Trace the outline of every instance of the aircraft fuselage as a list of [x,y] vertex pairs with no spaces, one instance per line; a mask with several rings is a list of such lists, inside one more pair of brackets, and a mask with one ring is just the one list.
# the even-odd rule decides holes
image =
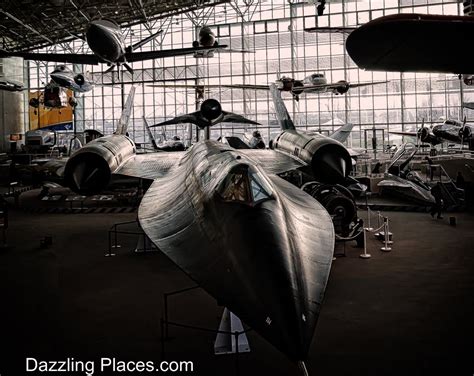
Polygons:
[[64,65],[58,65],[55,69],[50,75],[51,78],[54,83],[60,86],[71,90],[77,92],[83,93],[92,90],[93,84],[88,80],[84,74],[80,73],[76,74]]
[[103,19],[93,21],[90,23],[86,33],[87,42],[92,51],[104,62],[111,64],[114,64],[118,62],[124,62],[124,58],[126,51],[126,47],[124,42],[124,38],[119,26],[115,22]]
[[305,359],[309,349],[332,260],[334,232],[329,214],[318,202],[304,192],[275,175],[268,175],[250,158],[236,150],[214,141],[202,141],[187,151],[173,170],[166,176],[155,181],[146,193],[139,210],[139,219],[143,229],[159,249],[223,305],[227,307],[278,349],[294,360]]

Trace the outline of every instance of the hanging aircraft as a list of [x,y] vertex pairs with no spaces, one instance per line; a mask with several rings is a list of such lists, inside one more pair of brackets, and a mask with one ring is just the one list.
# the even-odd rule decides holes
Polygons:
[[7,80],[1,77],[0,78],[0,90],[13,92],[18,91],[23,91],[24,89],[24,85],[22,82],[11,80]]
[[94,86],[94,82],[89,78],[87,74],[83,73],[75,73],[65,65],[58,65],[50,74],[51,79],[51,83],[55,84],[58,86],[71,90],[76,93],[84,93],[92,90]]
[[203,57],[205,58],[209,58],[213,57],[216,51],[225,52],[235,52],[239,53],[246,52],[252,52],[246,50],[224,49],[218,50],[219,47],[221,47],[218,42],[214,33],[209,26],[204,25],[200,28],[198,36],[198,40],[194,41],[192,46],[195,48],[208,48],[206,49],[197,51],[194,53],[194,57],[199,58]]
[[152,127],[162,126],[176,124],[191,123],[196,125],[202,129],[210,127],[221,122],[240,123],[257,125],[260,123],[247,119],[240,115],[229,112],[223,111],[220,103],[214,99],[206,99],[201,105],[200,110],[192,113],[178,116],[174,118],[151,126]]
[[423,142],[429,143],[434,146],[446,141],[453,142],[462,145],[467,144],[470,150],[474,150],[474,125],[466,123],[466,118],[462,122],[457,120],[449,119],[440,124],[437,124],[430,127],[425,127],[424,125],[417,131],[392,131],[388,133],[392,134],[417,137]]
[[[335,83],[328,83],[324,74],[320,73],[315,73],[301,80],[296,80],[296,79],[284,76],[276,80],[275,84],[278,90],[291,93],[296,101],[298,101],[301,94],[306,93],[332,93],[336,95],[345,94],[349,89],[359,87],[370,86],[390,82],[388,81],[380,81],[352,84],[345,80],[341,80]],[[191,88],[203,91],[206,89],[222,87],[236,89],[265,90],[270,90],[270,85],[238,84],[218,84],[200,85],[178,84],[174,85],[152,84],[151,87],[160,87]]]
[[[360,69],[402,72],[431,72],[465,74],[473,71],[471,52],[467,46],[471,45],[474,28],[474,17],[449,15],[431,15],[402,13],[377,18],[361,26],[350,33],[346,41],[346,50]],[[439,53],[439,46],[449,46],[450,53]]]
[[[66,53],[62,54],[54,53],[41,53],[19,52],[0,50],[0,57],[17,56],[29,60],[48,61],[79,64],[89,64],[96,65],[100,63],[104,63],[110,66],[110,70],[117,66],[124,66],[129,72],[134,73],[128,63],[139,61],[192,54],[201,51],[209,50],[209,47],[198,47],[166,50],[133,52],[155,38],[162,32],[161,30],[138,42],[128,47],[125,45],[124,36],[121,31],[120,27],[115,21],[106,19],[99,20],[91,21],[85,33],[86,40],[93,54],[86,54]],[[227,47],[226,45],[212,46],[213,50]]]

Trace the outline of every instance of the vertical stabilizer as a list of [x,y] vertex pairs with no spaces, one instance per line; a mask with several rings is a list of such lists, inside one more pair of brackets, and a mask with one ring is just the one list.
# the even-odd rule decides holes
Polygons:
[[294,124],[281,97],[281,92],[277,88],[275,84],[270,84],[270,93],[271,93],[277,118],[280,124],[282,130],[294,130],[295,128]]
[[114,134],[121,135],[125,135],[127,131],[128,126],[131,115],[136,87],[132,86],[125,105],[118,123],[117,128]]
[[145,117],[143,117],[144,124],[148,134],[150,141],[151,142],[154,149],[157,150],[159,149],[152,133],[149,127],[149,123],[147,121]]
[[330,139],[331,138],[342,143],[344,143],[348,138],[352,130],[354,125],[352,123],[348,123],[348,124],[343,125],[339,128],[332,134],[330,135]]

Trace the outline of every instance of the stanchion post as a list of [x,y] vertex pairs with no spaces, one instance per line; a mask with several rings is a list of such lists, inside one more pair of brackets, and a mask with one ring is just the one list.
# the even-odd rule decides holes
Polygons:
[[117,242],[117,224],[114,224],[114,245],[111,247],[115,249],[122,247],[120,246],[122,245],[118,245]]
[[367,230],[369,231],[373,231],[373,227],[372,229],[370,219],[371,215],[371,211],[369,207],[367,205],[367,211],[368,225]]
[[384,217],[384,245],[385,246],[381,247],[381,251],[388,252],[392,251],[391,250],[388,243],[389,239],[388,228],[388,218],[386,217]]
[[112,247],[114,247],[110,244],[112,243],[111,236],[111,230],[109,230],[108,235],[108,251],[105,255],[105,257],[112,257],[116,255],[113,253],[112,252]]
[[368,230],[369,229],[365,228],[363,229],[364,233],[364,253],[363,253],[359,255],[360,258],[367,259],[371,258],[371,256],[368,252],[367,254],[367,238],[366,234]]

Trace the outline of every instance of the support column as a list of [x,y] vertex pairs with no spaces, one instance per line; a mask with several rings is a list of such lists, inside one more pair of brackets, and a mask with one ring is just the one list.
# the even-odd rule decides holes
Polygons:
[[[10,134],[20,134],[24,135],[25,131],[24,111],[25,111],[26,94],[23,92],[16,92],[0,91],[0,152],[5,152],[10,151]],[[23,69],[23,58],[8,58],[0,59],[0,76],[5,80],[11,80],[20,82],[24,82]]]

